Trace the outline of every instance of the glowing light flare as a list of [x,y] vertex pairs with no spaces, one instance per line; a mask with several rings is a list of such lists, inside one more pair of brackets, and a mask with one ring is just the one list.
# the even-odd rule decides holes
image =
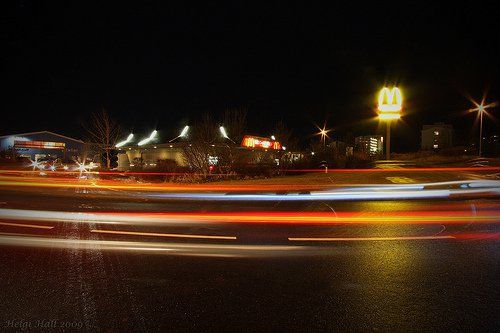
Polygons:
[[30,158],[30,167],[32,167],[34,172],[36,169],[43,170],[44,168],[44,167],[42,163],[38,162],[38,160],[36,157],[35,160],[31,160]]
[[487,116],[491,117],[491,114],[487,110],[496,107],[498,103],[497,102],[493,102],[485,105],[485,97],[483,97],[482,102],[478,103],[472,99],[469,100],[474,104],[475,107],[468,110],[471,113],[476,112],[479,117],[481,113]]
[[403,99],[401,91],[398,87],[394,87],[391,89],[385,87],[379,92],[378,104],[378,110],[383,113],[386,112],[400,112],[402,108]]
[[323,144],[326,144],[326,139],[329,138],[328,133],[333,130],[326,128],[326,124],[324,124],[322,128],[316,125],[316,126],[318,129],[320,131],[315,134],[318,135],[321,137],[321,142],[322,140]]
[[379,119],[384,120],[391,120],[400,119],[401,117],[402,116],[398,113],[382,113],[380,114],[379,115]]
[[187,136],[189,130],[189,126],[185,126],[181,132],[179,136],[179,137],[183,137],[183,138]]
[[129,134],[126,140],[122,141],[117,144],[116,145],[117,148],[121,147],[127,144],[132,141],[132,140],[134,136],[132,133],[130,134]]
[[75,161],[76,165],[77,163],[76,171],[80,172],[79,173],[79,178],[82,178],[82,174],[90,172],[88,171],[97,167],[93,162],[91,162],[87,165],[86,166],[85,161],[81,162]]
[[225,129],[222,125],[221,127],[220,125],[219,130],[221,134],[224,138],[229,139],[229,138]]
[[142,140],[138,143],[138,146],[142,146],[150,142],[156,138],[157,130],[154,130],[150,135],[149,137]]

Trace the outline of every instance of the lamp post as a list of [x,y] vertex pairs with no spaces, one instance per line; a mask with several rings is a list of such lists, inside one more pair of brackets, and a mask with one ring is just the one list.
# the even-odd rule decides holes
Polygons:
[[483,122],[483,114],[485,109],[483,104],[482,104],[478,107],[478,111],[480,116],[480,125],[479,144],[479,157],[481,157],[482,151],[482,144],[483,138],[482,140]]
[[318,129],[320,131],[315,134],[320,136],[320,139],[323,143],[323,147],[325,150],[326,146],[326,138],[330,138],[328,137],[328,133],[332,130],[326,128],[326,122],[323,126],[323,128],[316,126]]
[[386,122],[386,160],[390,160],[390,130],[391,122],[401,118],[402,102],[402,95],[400,90],[398,87],[394,87],[391,89],[384,87],[379,93],[378,103],[379,119]]
[[485,105],[485,98],[484,96],[480,104],[471,99],[472,102],[475,106],[475,108],[470,109],[469,112],[477,112],[480,121],[479,142],[479,147],[478,156],[481,157],[482,153],[482,144],[483,138],[482,134],[483,130],[483,114],[489,115],[487,109],[495,107],[498,104],[495,102]]

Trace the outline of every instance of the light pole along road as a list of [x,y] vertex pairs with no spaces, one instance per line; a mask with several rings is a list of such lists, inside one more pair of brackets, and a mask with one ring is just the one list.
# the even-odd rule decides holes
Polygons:
[[476,107],[469,110],[471,112],[477,112],[480,119],[479,143],[479,147],[478,156],[481,157],[482,153],[483,130],[483,114],[485,114],[489,115],[487,109],[494,107],[498,104],[495,102],[485,105],[485,98],[484,96],[480,104],[474,101],[472,101],[475,106]]

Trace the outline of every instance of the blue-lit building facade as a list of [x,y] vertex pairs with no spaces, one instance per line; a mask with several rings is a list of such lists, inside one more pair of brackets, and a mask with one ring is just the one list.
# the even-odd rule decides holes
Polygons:
[[83,141],[48,131],[35,132],[15,134],[0,136],[0,152],[14,154],[19,157],[24,157],[32,159],[47,158],[59,158],[63,160],[69,160],[78,158],[83,154],[85,146]]

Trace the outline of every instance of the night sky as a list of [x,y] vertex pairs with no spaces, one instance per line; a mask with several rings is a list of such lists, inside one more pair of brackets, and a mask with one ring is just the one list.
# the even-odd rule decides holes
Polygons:
[[[325,7],[309,2],[265,2],[259,5],[256,1],[206,2],[202,5],[175,1],[98,2],[82,1],[52,2],[15,1],[1,12],[2,70],[2,88],[0,134],[44,130],[50,130],[76,137],[83,136],[81,124],[90,113],[105,108],[122,124],[125,131],[148,132],[154,128],[175,133],[205,112],[220,114],[227,107],[243,105],[249,107],[248,128],[251,133],[269,135],[277,120],[283,119],[305,143],[318,126],[325,121],[334,129],[333,137],[342,139],[349,133],[363,135],[377,132],[377,122],[373,119],[377,91],[385,84],[399,84],[405,96],[404,121],[396,126],[393,142],[396,150],[418,149],[421,124],[442,121],[455,125],[459,139],[466,141],[473,135],[474,116],[462,114],[471,105],[466,95],[479,99],[488,90],[488,101],[499,100],[499,56],[497,51],[500,21],[496,8],[477,1],[444,5],[423,1],[413,4],[381,1],[368,7],[362,2],[350,1]],[[498,130],[498,123],[488,119],[485,123],[487,134]]]

